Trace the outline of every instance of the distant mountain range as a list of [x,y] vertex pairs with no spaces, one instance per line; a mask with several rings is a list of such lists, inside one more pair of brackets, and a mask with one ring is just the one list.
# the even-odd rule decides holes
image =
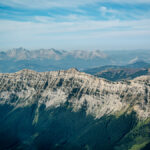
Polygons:
[[94,68],[92,68],[84,70],[83,71],[92,75],[96,75],[95,76],[107,79],[107,80],[116,81],[124,79],[131,79],[135,78],[139,76],[145,75],[149,75],[150,73],[150,64],[143,61],[137,61],[137,62],[123,66],[119,66],[111,65],[102,66]]
[[23,48],[18,48],[16,49],[12,49],[5,52],[0,52],[0,60],[8,59],[23,60],[40,59],[48,59],[59,60],[64,59],[69,56],[69,57],[73,57],[77,59],[85,59],[102,58],[106,58],[106,56],[102,51],[98,50],[90,51],[86,51],[76,50],[72,51],[56,50],[52,48],[53,49],[42,49],[30,51]]
[[86,68],[90,66],[95,66],[98,64],[106,64],[107,58],[107,56],[102,52],[98,50],[92,51],[78,51],[80,50],[73,51],[69,51],[50,49],[43,49],[30,51],[23,48],[17,48],[19,49],[15,49],[9,50],[5,52],[0,52],[0,72],[6,72],[10,73],[11,72],[15,72],[22,69],[32,69],[36,71],[42,72],[43,71],[48,71],[66,69],[73,67],[80,69],[81,68]]
[[65,70],[73,67],[78,69],[79,70],[85,70],[86,68],[90,68],[98,66],[111,65],[125,65],[129,63],[132,63],[136,61],[142,60],[150,63],[150,51],[138,51],[140,50],[134,51],[103,51],[105,52],[98,50],[89,51],[79,50],[70,51],[51,49],[46,49],[32,50],[32,51],[22,48],[15,48],[17,49],[13,49],[6,51],[1,51],[0,54],[0,72],[5,73],[9,73],[18,71],[22,69],[31,69],[40,72],[46,71],[61,70]]

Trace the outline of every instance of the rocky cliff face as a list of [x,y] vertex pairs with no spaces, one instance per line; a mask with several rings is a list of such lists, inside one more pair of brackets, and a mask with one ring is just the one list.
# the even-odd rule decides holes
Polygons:
[[[148,127],[150,115],[150,76],[143,76],[130,81],[112,82],[102,79],[80,72],[73,68],[66,71],[58,71],[39,73],[29,70],[23,70],[16,73],[8,74],[0,74],[0,136],[1,134],[0,143],[1,149],[79,149],[126,149],[130,148],[133,149],[136,145],[140,150],[150,142],[149,134],[150,132]],[[144,132],[144,136],[140,134]],[[129,140],[129,142],[123,142]]]

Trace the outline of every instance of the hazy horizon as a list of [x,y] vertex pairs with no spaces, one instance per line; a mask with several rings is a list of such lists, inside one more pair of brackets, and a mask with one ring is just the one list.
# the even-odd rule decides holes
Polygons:
[[99,49],[101,48],[97,49],[57,49],[53,47],[45,48],[44,47],[42,48],[38,47],[40,48],[28,48],[24,47],[20,46],[22,47],[18,47],[6,48],[0,48],[0,52],[4,52],[15,49],[22,49],[20,48],[31,51],[42,50],[51,50],[52,49],[60,51],[96,51],[97,50],[102,52],[106,52],[113,51],[111,52],[115,51],[113,52],[118,51],[149,51],[150,49]]

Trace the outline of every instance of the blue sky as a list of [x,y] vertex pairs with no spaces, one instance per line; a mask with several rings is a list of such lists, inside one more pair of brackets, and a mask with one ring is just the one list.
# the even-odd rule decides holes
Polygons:
[[48,48],[64,49],[68,50],[75,49],[84,49],[90,50],[94,49],[107,50],[112,50],[119,49],[123,50],[130,49],[150,49],[150,0],[83,0],[38,0],[0,0],[0,48],[3,49],[18,47],[22,46],[29,49]]

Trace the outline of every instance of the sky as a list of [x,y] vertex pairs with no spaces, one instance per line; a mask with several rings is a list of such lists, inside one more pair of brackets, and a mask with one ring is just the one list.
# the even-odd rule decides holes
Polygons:
[[30,49],[47,48],[51,48],[67,50],[92,50],[96,49],[105,50],[149,49],[150,49],[150,0],[0,0],[0,49],[8,49],[13,48],[22,47]]

